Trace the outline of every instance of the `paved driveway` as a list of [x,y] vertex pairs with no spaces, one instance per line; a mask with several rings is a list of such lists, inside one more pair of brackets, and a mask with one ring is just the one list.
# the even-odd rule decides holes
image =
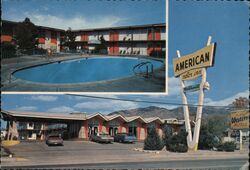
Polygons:
[[15,159],[3,160],[2,158],[2,166],[32,166],[47,165],[45,166],[54,165],[61,165],[86,164],[110,163],[147,162],[151,162],[152,166],[154,161],[170,161],[197,160],[209,160],[230,159],[239,159],[248,160],[248,150],[231,152],[200,151],[195,152],[181,153],[174,153],[166,151],[165,149],[158,153],[151,153],[136,151],[134,149],[143,147],[143,143],[129,144],[114,143],[110,144],[101,144],[92,142],[84,141],[64,141],[64,146],[48,146],[43,142],[21,142],[21,144],[11,147],[11,151],[15,153]]

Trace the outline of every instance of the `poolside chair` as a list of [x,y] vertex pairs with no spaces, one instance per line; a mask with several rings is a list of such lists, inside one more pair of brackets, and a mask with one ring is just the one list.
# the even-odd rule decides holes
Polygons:
[[124,37],[123,40],[124,42],[126,39],[126,37]]
[[138,56],[140,54],[140,50],[138,50],[137,53]]
[[119,53],[122,54],[122,50],[121,49]]

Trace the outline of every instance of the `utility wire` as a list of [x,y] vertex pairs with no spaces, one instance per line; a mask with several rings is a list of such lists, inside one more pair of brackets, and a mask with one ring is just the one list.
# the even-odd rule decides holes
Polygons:
[[158,104],[167,105],[184,106],[188,106],[197,107],[201,106],[212,107],[228,107],[233,108],[233,106],[219,106],[207,105],[203,105],[189,104],[185,104],[170,102],[164,102],[150,101],[142,100],[126,99],[116,98],[110,97],[94,96],[89,95],[73,94],[65,94],[68,95],[82,97],[90,98],[101,99],[110,100],[123,101],[134,102],[141,103]]

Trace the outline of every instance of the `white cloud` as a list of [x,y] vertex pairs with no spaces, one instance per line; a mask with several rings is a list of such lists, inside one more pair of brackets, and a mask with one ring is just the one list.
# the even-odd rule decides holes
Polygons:
[[243,97],[247,97],[247,99],[249,95],[249,91],[247,89],[246,91],[240,92],[232,96],[221,100],[215,101],[209,98],[207,98],[205,99],[205,103],[206,105],[221,106],[226,106],[230,104],[234,101],[235,101],[236,98]]
[[66,106],[58,106],[60,107],[56,107],[49,109],[48,108],[48,112],[61,113],[66,113],[79,112],[70,107]]
[[93,110],[98,111],[105,114],[115,111],[126,109],[134,109],[139,107],[140,106],[136,103],[132,102],[121,101],[109,100],[102,100],[98,101],[90,101],[78,103],[72,107],[75,107],[73,108]]
[[[126,21],[126,19],[115,16],[110,16],[112,15],[106,16],[95,16],[91,17],[87,16],[79,16],[79,15],[69,18],[62,16],[58,16],[50,14],[44,14],[38,11],[34,11],[32,12],[14,13],[10,13],[5,19],[17,21],[22,21],[26,17],[30,18],[31,22],[32,22],[37,25],[64,29],[68,29],[69,26],[73,29],[81,29],[92,28],[105,27],[118,26],[119,23]],[[41,8],[44,10],[48,10],[48,8]]]
[[22,111],[33,111],[37,110],[37,107],[33,106],[20,106],[22,107],[18,107],[13,110]]
[[176,95],[176,96],[181,94],[180,89],[181,89],[180,85],[180,81],[179,78],[171,77],[169,77],[168,80],[168,96],[172,96]]
[[51,101],[56,101],[58,97],[57,96],[53,96],[39,95],[35,95],[37,96],[32,96],[31,99],[32,100],[46,101],[50,102]]

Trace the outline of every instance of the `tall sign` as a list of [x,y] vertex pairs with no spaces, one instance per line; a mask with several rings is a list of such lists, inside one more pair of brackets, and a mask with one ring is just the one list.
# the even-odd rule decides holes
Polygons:
[[249,111],[247,110],[237,110],[239,111],[235,111],[231,112],[231,128],[235,130],[237,130],[248,129],[249,127]]
[[[183,106],[185,122],[185,127],[188,134],[187,139],[188,149],[196,151],[198,147],[199,136],[201,122],[202,112],[202,107],[204,99],[204,90],[209,89],[209,85],[206,81],[206,67],[212,67],[214,62],[215,49],[216,45],[215,43],[211,43],[211,36],[209,36],[207,46],[189,55],[181,56],[179,51],[177,51],[178,58],[174,58],[173,63],[174,73],[175,77],[180,77],[181,89],[182,96],[183,102]],[[189,111],[187,97],[186,93],[194,91],[199,91],[199,96],[195,122],[194,135],[192,133],[189,116]],[[197,78],[201,76],[201,80],[200,84],[193,85],[189,86],[185,86],[185,81],[192,80]]]

